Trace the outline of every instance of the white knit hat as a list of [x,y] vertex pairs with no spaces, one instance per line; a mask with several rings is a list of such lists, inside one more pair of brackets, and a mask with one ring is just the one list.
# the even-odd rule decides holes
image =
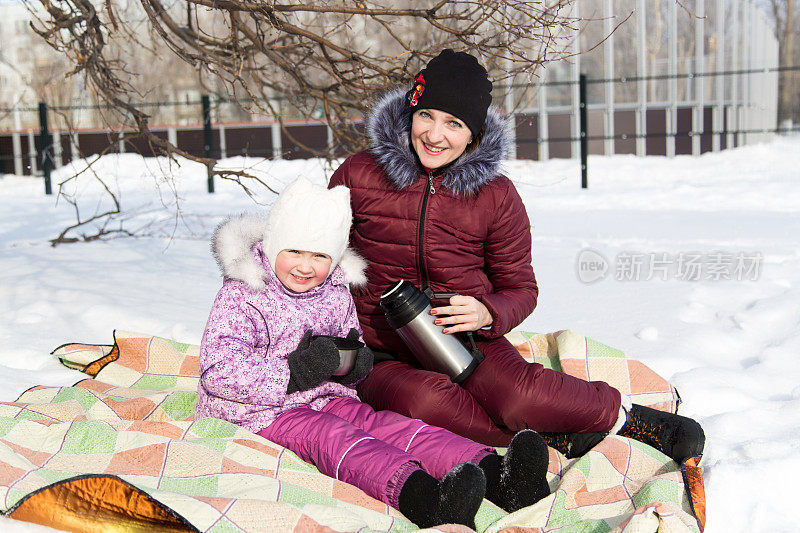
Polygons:
[[329,190],[323,186],[313,184],[306,178],[300,177],[284,189],[271,208],[263,241],[263,249],[270,264],[274,267],[277,255],[281,250],[290,249],[324,253],[332,258],[331,271],[338,265],[348,244],[352,217],[349,188],[339,185]]

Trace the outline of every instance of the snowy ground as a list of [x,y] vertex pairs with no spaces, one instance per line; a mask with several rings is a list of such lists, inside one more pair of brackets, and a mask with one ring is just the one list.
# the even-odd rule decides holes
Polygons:
[[[791,511],[800,475],[800,158],[800,136],[697,157],[590,157],[589,190],[581,190],[576,161],[508,162],[506,168],[525,201],[534,226],[534,264],[541,290],[538,308],[521,328],[541,332],[570,328],[635,355],[675,383],[685,401],[681,412],[700,420],[708,437],[703,463],[708,502],[708,533],[743,531],[776,532],[797,530]],[[123,154],[100,159],[76,181],[66,183],[84,216],[109,205],[92,170],[118,195],[129,218],[124,224],[149,236],[53,247],[46,241],[74,222],[74,209],[66,201],[44,196],[42,180],[12,176],[0,177],[0,355],[0,400],[11,401],[33,384],[73,384],[80,376],[57,365],[48,353],[65,342],[110,343],[113,329],[146,332],[197,344],[221,278],[207,246],[211,230],[228,213],[266,209],[274,196],[265,192],[257,195],[260,206],[233,184],[217,181],[217,194],[206,194],[204,169],[192,164],[170,165],[164,161]],[[319,161],[269,162],[230,158],[222,163],[229,168],[249,167],[277,189],[301,173],[322,183],[332,170]],[[35,531],[46,529],[0,518],[1,531]],[[64,167],[54,174],[55,187],[75,171]]]

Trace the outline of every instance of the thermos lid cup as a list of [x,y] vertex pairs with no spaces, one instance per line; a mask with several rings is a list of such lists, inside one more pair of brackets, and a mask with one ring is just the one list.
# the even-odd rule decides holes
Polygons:
[[340,348],[339,351],[340,363],[336,370],[331,374],[334,376],[343,376],[350,372],[353,368],[358,350],[356,349],[344,349]]
[[430,301],[427,296],[411,283],[405,280],[401,280],[386,289],[380,299],[380,304],[391,327],[397,329],[404,326],[426,309],[430,305]]
[[323,337],[330,338],[334,343],[339,352],[340,363],[336,370],[331,374],[334,376],[341,376],[346,374],[352,370],[358,350],[365,345],[357,340],[353,340],[340,337],[325,335],[320,335],[313,338]]

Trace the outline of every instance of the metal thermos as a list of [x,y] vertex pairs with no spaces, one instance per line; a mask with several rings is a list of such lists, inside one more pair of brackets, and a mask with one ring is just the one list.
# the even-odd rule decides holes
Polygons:
[[435,317],[429,314],[432,307],[430,299],[414,285],[405,280],[401,280],[388,288],[381,296],[380,302],[389,323],[403,340],[421,364],[426,369],[448,375],[453,383],[460,383],[466,379],[479,364],[479,360],[475,358],[459,340],[452,335],[442,333],[443,327],[434,324]]

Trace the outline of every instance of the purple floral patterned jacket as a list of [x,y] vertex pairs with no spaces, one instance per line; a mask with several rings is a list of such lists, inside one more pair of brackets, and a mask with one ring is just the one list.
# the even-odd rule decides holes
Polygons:
[[215,233],[213,248],[225,279],[213,305],[202,339],[200,357],[200,381],[198,386],[197,417],[215,417],[237,424],[255,433],[266,427],[285,411],[302,405],[318,410],[337,397],[357,397],[354,388],[329,380],[311,389],[290,394],[286,392],[290,374],[287,361],[288,354],[296,348],[306,330],[311,329],[314,334],[345,336],[352,327],[361,332],[347,282],[364,283],[364,265],[363,259],[348,251],[323,284],[304,293],[294,293],[281,284],[263,253],[261,241],[265,224],[263,219],[250,216],[240,216],[226,220]]

